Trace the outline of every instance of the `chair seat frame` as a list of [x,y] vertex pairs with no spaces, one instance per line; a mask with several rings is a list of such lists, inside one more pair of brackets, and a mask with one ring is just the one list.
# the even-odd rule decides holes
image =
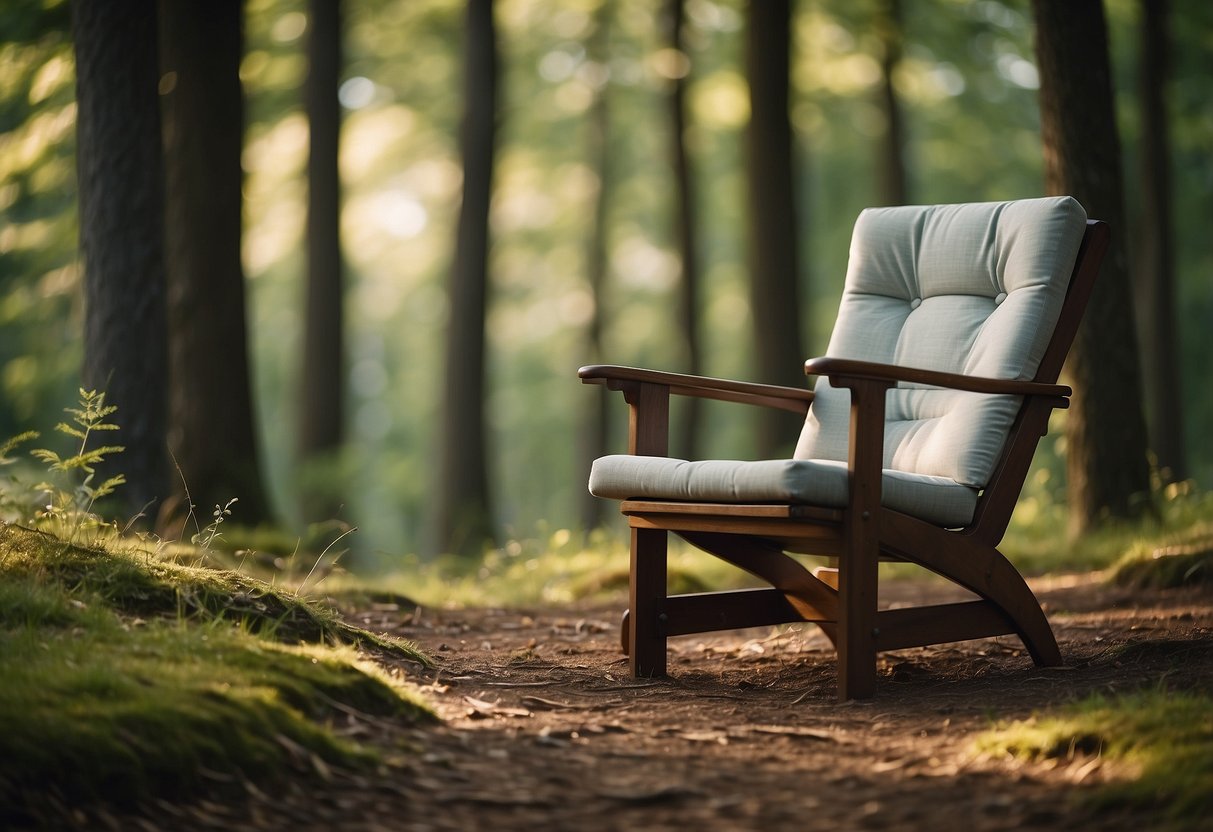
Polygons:
[[[622,639],[633,677],[665,676],[668,637],[694,633],[797,622],[817,623],[836,646],[839,699],[863,699],[875,694],[878,651],[1013,634],[1019,637],[1038,666],[1058,665],[1063,661],[1050,625],[1025,579],[998,550],[1040,438],[1047,433],[1051,411],[1068,406],[1071,388],[1056,383],[1082,317],[1110,237],[1106,223],[1089,219],[1058,321],[1032,381],[991,379],[830,357],[810,359],[805,365],[807,375],[826,376],[834,387],[850,389],[847,505],[839,510],[794,504],[697,503],[633,498],[620,503],[631,532],[629,607],[623,618]],[[881,495],[886,392],[903,382],[972,392],[1021,396],[1022,401],[989,483],[979,497],[972,521],[962,529],[947,529],[882,506]],[[814,396],[809,390],[607,365],[581,367],[581,381],[621,392],[629,407],[629,454],[668,456],[670,396],[677,395],[736,402],[807,414]],[[666,585],[668,532],[770,583],[770,587],[668,596]],[[975,601],[878,610],[878,565],[881,560],[912,562],[948,579],[977,596]],[[838,567],[810,571],[788,553],[835,557]]]

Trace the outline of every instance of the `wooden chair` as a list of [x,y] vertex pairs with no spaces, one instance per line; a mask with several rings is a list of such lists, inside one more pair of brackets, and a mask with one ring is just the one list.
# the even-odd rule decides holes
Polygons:
[[[599,496],[619,499],[631,530],[630,605],[623,622],[623,642],[634,677],[664,676],[668,636],[802,621],[818,623],[837,647],[839,699],[868,698],[876,691],[876,652],[1008,634],[1018,635],[1038,665],[1058,665],[1062,660],[1049,623],[1024,579],[997,549],[1053,408],[1066,408],[1071,390],[1056,383],[1093,286],[1109,237],[1105,223],[1088,220],[1076,200],[1061,197],[1003,203],[869,209],[856,222],[842,304],[826,356],[806,361],[805,373],[819,377],[813,391],[615,366],[583,366],[580,379],[622,392],[630,408],[629,454],[599,458],[591,471],[590,490]],[[789,460],[691,462],[667,459],[670,395],[693,396],[789,410],[807,417],[795,457]],[[668,596],[666,586],[667,531],[767,581],[772,588]],[[967,602],[878,610],[876,569],[880,560],[913,562],[955,582],[978,596]],[[838,565],[809,571],[787,553],[825,555]]]

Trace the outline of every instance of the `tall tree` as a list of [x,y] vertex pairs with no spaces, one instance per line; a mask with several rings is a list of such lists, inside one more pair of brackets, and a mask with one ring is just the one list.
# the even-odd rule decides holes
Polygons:
[[1067,418],[1067,473],[1071,534],[1082,534],[1106,514],[1126,518],[1140,512],[1149,491],[1145,425],[1140,404],[1141,384],[1127,270],[1121,152],[1114,112],[1106,23],[1101,0],[1032,0],[1036,24],[1036,50],[1040,75],[1040,102],[1047,191],[1073,195],[1092,216],[1108,221],[1113,230],[1112,244],[1066,365],[1075,394]]
[[[700,278],[697,253],[696,210],[693,177],[685,137],[687,126],[686,87],[691,62],[686,57],[684,38],[685,18],[685,0],[667,0],[665,15],[670,49],[679,59],[670,82],[668,102],[670,118],[670,157],[675,176],[675,237],[681,265],[681,279],[679,285],[679,322],[686,349],[685,372],[698,375],[703,373],[703,355],[699,312]],[[681,423],[676,435],[678,453],[689,460],[697,457],[700,443],[701,401],[698,397],[688,397],[681,402]]]
[[881,80],[879,86],[879,104],[885,118],[885,129],[878,147],[877,169],[878,173],[877,191],[880,203],[884,205],[904,205],[908,202],[907,176],[904,157],[905,135],[904,120],[894,82],[894,77],[903,55],[903,26],[900,0],[880,0],[876,13],[876,27],[880,45]]
[[[338,156],[341,119],[338,91],[342,54],[340,0],[309,0],[308,71],[304,92],[309,123],[308,190],[306,234],[306,290],[298,438],[301,461],[330,459],[343,442],[344,368],[343,305],[343,275],[340,236],[340,186]],[[339,497],[333,493],[320,494],[304,493],[301,500],[305,520],[322,519],[339,509]]]
[[128,484],[120,493],[125,513],[144,511],[153,518],[167,491],[169,472],[165,447],[167,364],[165,357],[165,290],[163,228],[163,183],[160,147],[156,13],[155,0],[125,3],[75,2],[71,5],[76,63],[80,247],[84,264],[85,336],[84,385],[107,392],[107,401],[119,408],[113,419],[121,426],[112,442],[125,446],[125,454],[108,464],[125,475]]
[[[757,381],[795,386],[804,386],[802,335],[802,315],[798,242],[802,231],[796,208],[794,146],[788,108],[789,104],[792,0],[749,0],[746,34],[746,65],[750,94],[751,114],[747,132],[748,230],[751,301],[757,360]],[[786,455],[797,439],[800,424],[793,414],[765,408],[760,415],[758,454],[767,457]]]
[[1184,439],[1175,300],[1169,129],[1166,90],[1170,73],[1169,4],[1168,0],[1141,0],[1142,20],[1140,28],[1141,63],[1139,90],[1141,135],[1140,158],[1141,203],[1134,236],[1138,277],[1134,284],[1138,326],[1142,341],[1142,359],[1150,442],[1161,474],[1170,481],[1183,480],[1187,475]]
[[463,165],[463,197],[459,215],[450,281],[443,410],[441,423],[439,480],[436,497],[434,549],[473,556],[495,539],[488,482],[485,413],[485,327],[488,287],[489,214],[494,160],[498,60],[492,0],[469,0],[466,11],[463,100],[465,108],[459,135]]
[[[608,266],[609,211],[613,171],[610,144],[611,131],[609,97],[609,76],[604,76],[591,104],[587,124],[587,158],[597,174],[598,185],[594,197],[590,232],[586,252],[586,269],[593,307],[586,334],[589,363],[600,363],[604,358],[603,340],[605,289]],[[593,460],[606,454],[609,419],[608,391],[601,385],[589,385],[581,432],[579,477],[587,478]],[[589,59],[604,67],[608,66],[610,32],[614,9],[614,0],[602,0],[595,15],[594,28],[586,46]],[[582,529],[588,532],[601,526],[606,502],[583,489],[580,510]]]
[[212,506],[238,497],[237,520],[251,525],[267,519],[269,512],[262,485],[254,427],[248,355],[243,266],[241,256],[244,103],[239,73],[243,44],[243,5],[241,0],[219,0],[203,4],[163,0],[160,4],[165,163],[167,178],[167,220],[169,352],[171,388],[169,445],[194,503],[206,515]]

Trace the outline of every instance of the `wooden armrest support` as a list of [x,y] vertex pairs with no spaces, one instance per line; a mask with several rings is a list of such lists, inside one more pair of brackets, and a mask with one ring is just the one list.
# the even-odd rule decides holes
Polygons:
[[613,365],[593,365],[579,368],[578,375],[584,383],[602,384],[613,390],[628,392],[639,384],[653,384],[667,387],[671,394],[756,405],[791,411],[804,416],[813,398],[812,390],[745,382]]
[[1058,399],[1057,407],[1066,407],[1072,391],[1069,386],[1025,381],[968,376],[922,369],[829,357],[818,357],[805,362],[805,374],[828,376],[834,386],[847,386],[845,379],[860,379],[895,383],[906,382],[986,394],[1004,394],[1026,396],[1040,396]]

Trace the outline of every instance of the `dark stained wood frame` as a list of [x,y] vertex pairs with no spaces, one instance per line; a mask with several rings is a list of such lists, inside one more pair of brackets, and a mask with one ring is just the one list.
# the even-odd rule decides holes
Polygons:
[[[1109,238],[1107,224],[1092,219],[1087,226],[1056,328],[1032,382],[982,378],[834,358],[816,358],[805,363],[806,374],[827,376],[833,386],[851,390],[847,508],[831,509],[801,505],[689,503],[646,499],[623,500],[620,507],[631,528],[630,608],[624,617],[622,638],[635,677],[665,675],[667,637],[701,632],[802,621],[818,623],[837,647],[839,699],[868,698],[875,693],[877,651],[1011,634],[1019,635],[1037,665],[1060,665],[1062,657],[1044,612],[1021,575],[998,550],[1039,440],[1047,431],[1051,410],[1067,407],[1071,389],[1056,383],[1092,290]],[[881,506],[885,393],[903,381],[981,393],[1018,395],[1023,400],[988,486],[980,495],[971,524],[961,529],[946,529]],[[808,390],[597,364],[579,369],[581,380],[622,392],[630,408],[629,454],[667,456],[670,395],[675,394],[779,408],[807,415],[814,394]],[[667,532],[765,580],[772,588],[666,596]],[[973,592],[979,600],[904,609],[877,610],[877,567],[880,559],[913,562]],[[836,557],[839,567],[811,572],[786,553],[820,554]]]

